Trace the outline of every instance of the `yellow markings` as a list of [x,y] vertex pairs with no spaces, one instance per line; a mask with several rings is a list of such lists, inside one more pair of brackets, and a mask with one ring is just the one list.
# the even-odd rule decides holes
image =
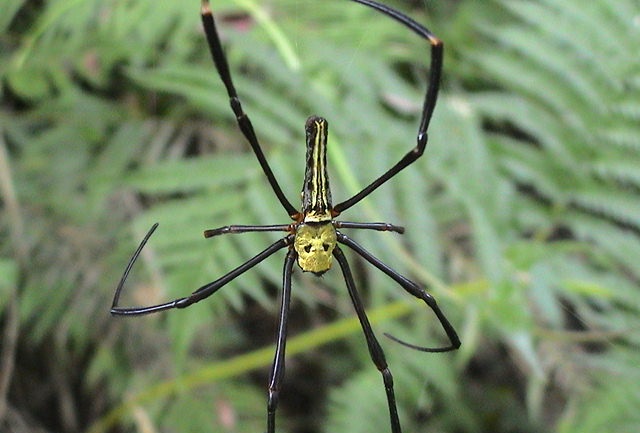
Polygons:
[[318,224],[302,224],[298,226],[294,243],[294,248],[298,255],[298,266],[305,272],[310,272],[319,275],[330,269],[332,264],[332,255],[337,242],[336,230],[331,222]]
[[208,14],[212,14],[212,13],[209,2],[208,0],[202,0],[201,3],[201,14],[204,15]]
[[328,125],[325,119],[319,117],[311,116],[307,121],[306,129],[307,133],[307,164],[302,194],[304,219],[305,222],[321,222],[330,221],[332,217],[330,209],[331,203],[329,183],[326,166],[326,151],[328,131]]
[[321,211],[323,212],[310,211],[304,215],[304,222],[311,223],[320,223],[329,221],[332,219],[332,215],[330,211]]
[[326,170],[324,157],[326,154],[326,131],[325,129],[326,121],[314,120],[316,127],[316,132],[313,145],[313,159],[314,163],[312,173],[312,194],[311,201],[314,205],[315,208],[327,208],[326,191]]

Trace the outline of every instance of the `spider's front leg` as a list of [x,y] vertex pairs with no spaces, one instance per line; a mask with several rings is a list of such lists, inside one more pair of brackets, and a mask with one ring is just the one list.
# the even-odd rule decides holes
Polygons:
[[361,298],[355,286],[354,280],[347,260],[340,248],[336,247],[333,253],[341,268],[351,300],[362,328],[369,351],[371,359],[382,376],[387,399],[392,433],[401,433],[401,428],[399,420],[393,384],[393,377],[386,360],[385,355],[381,346],[376,338],[369,321]]
[[432,310],[438,319],[449,340],[449,345],[435,348],[419,346],[405,342],[388,334],[384,335],[403,345],[419,351],[435,353],[452,351],[460,348],[461,342],[454,327],[449,321],[438,305],[434,297],[416,283],[405,277],[384,263],[353,240],[342,233],[338,232],[337,237],[338,242],[348,246],[359,255],[395,281],[408,293],[421,300]]
[[288,252],[285,261],[283,272],[283,289],[279,314],[278,327],[275,353],[269,379],[268,390],[267,417],[267,433],[275,433],[275,415],[278,404],[280,391],[285,372],[285,352],[286,346],[288,318],[291,294],[291,278],[293,270],[293,266],[296,260],[296,252],[292,247]]

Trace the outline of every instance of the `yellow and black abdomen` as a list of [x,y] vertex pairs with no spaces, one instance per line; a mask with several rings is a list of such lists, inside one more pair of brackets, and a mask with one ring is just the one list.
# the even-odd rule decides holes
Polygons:
[[316,116],[310,116],[307,121],[305,126],[306,134],[306,166],[302,192],[302,212],[305,222],[321,222],[332,220],[331,209],[331,195],[327,170],[326,165],[326,151],[328,132],[328,123],[324,118]]

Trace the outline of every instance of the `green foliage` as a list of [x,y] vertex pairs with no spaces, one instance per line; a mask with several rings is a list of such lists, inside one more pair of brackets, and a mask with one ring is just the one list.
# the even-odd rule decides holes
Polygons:
[[[3,98],[0,110],[0,158],[3,214],[0,218],[0,302],[4,327],[20,330],[17,343],[1,350],[17,359],[9,400],[12,412],[29,415],[52,431],[104,431],[115,424],[117,431],[256,431],[264,428],[266,366],[270,355],[283,255],[278,253],[198,306],[145,318],[116,320],[107,315],[113,290],[127,259],[152,222],[161,223],[137,264],[122,299],[128,305],[148,305],[183,296],[260,252],[280,234],[251,234],[202,239],[202,230],[229,224],[275,224],[289,222],[237,128],[223,86],[216,75],[198,21],[198,3],[166,0],[13,2],[2,2],[0,47]],[[454,10],[437,3],[435,19],[401,1],[388,2],[428,26],[446,42],[445,75],[425,156],[342,217],[349,221],[386,221],[405,226],[408,234],[353,232],[356,240],[395,269],[428,286],[461,335],[463,347],[455,354],[423,354],[383,341],[395,382],[402,424],[406,431],[557,431],[563,433],[637,429],[638,378],[639,278],[640,102],[638,6],[634,0],[587,2],[576,0],[464,0]],[[330,123],[329,162],[334,202],[350,196],[393,164],[413,146],[429,62],[427,44],[392,21],[351,2],[296,0],[221,0],[212,2],[240,96],[286,195],[296,204],[304,169],[304,121],[312,113],[326,117]],[[370,360],[338,271],[319,278],[295,272],[291,350],[278,431],[388,431],[383,382]],[[380,273],[350,255],[376,329],[419,344],[436,343],[444,338],[432,314]],[[248,372],[262,366],[255,382]]]
[[[636,258],[640,252],[637,166],[640,161],[639,93],[638,76],[640,63],[634,54],[634,42],[640,35],[637,19],[640,9],[635,1],[613,1],[589,3],[574,1],[498,1],[513,17],[513,23],[504,25],[481,23],[477,29],[488,39],[487,48],[466,54],[479,72],[475,78],[495,89],[478,92],[472,98],[472,104],[491,126],[488,138],[502,176],[510,180],[521,193],[513,198],[514,217],[513,226],[532,239],[506,251],[511,263],[525,280],[522,285],[531,298],[537,322],[545,328],[574,327],[583,330],[611,331],[620,343],[637,347],[638,341],[632,330],[638,326],[637,282],[640,272]],[[598,431],[606,418],[607,430],[623,431],[639,423],[621,414],[625,411],[619,400],[605,398],[612,393],[628,394],[622,389],[630,383],[597,380],[600,385],[583,395],[579,392],[568,396],[569,406],[576,403],[581,409],[563,413],[563,427],[568,431]],[[601,354],[585,354],[571,363],[565,356],[544,367],[547,384],[551,370],[581,369],[590,358],[609,359],[615,370],[640,362],[636,353],[621,359],[607,349]],[[611,372],[592,365],[586,373],[596,377]],[[607,413],[607,417],[582,417],[583,413],[596,411]],[[572,381],[567,385],[575,391],[581,387]],[[604,336],[600,343],[615,344]],[[628,380],[637,384],[637,376],[633,375]],[[555,351],[568,343],[562,340]]]

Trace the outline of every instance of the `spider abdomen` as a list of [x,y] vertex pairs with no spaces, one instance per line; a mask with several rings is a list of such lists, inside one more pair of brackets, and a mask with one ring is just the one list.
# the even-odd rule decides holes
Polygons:
[[302,212],[305,222],[325,222],[331,220],[331,194],[326,164],[326,151],[328,132],[328,122],[324,118],[317,116],[312,116],[307,119],[305,127],[307,152],[306,150],[306,167],[302,191]]

